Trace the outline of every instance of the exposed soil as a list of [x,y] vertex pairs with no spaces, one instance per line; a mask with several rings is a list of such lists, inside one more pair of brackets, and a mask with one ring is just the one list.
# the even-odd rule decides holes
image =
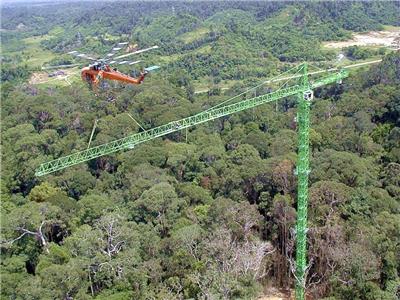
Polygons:
[[[398,48],[400,46],[394,41],[400,39],[400,28],[390,30],[384,31],[372,31],[367,33],[363,33],[353,34],[353,38],[347,41],[325,42],[324,46],[328,48],[342,48],[356,45],[359,46],[382,46]],[[399,41],[396,42],[399,43]]]
[[49,74],[54,72],[44,72],[46,71],[38,72],[34,72],[29,80],[29,84],[39,84],[46,83],[57,80],[58,81],[66,81],[68,84],[68,78],[72,75],[76,74],[78,70],[70,69],[62,69],[58,70],[61,71],[65,74],[61,75],[57,75],[53,77],[49,77]]
[[268,288],[268,290],[264,292],[264,295],[259,297],[257,300],[294,300],[294,291],[290,290],[288,293],[284,293],[275,288]]

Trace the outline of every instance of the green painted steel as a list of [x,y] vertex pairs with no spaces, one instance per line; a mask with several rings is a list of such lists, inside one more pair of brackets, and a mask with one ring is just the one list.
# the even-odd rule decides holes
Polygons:
[[308,81],[307,70],[307,66],[305,63],[302,67],[302,73],[304,74],[299,80],[299,85],[303,87],[303,91],[298,94],[298,109],[297,113],[298,129],[298,155],[296,173],[298,178],[297,213],[296,236],[296,289],[295,291],[297,300],[305,300],[305,288],[307,261],[307,218],[308,196],[308,176],[310,171],[309,166],[309,138],[310,116],[310,105],[313,98],[313,93]]
[[[282,98],[298,94],[303,91],[304,87],[297,85],[286,87],[274,92],[238,102],[233,104],[211,109],[189,117],[179,120],[170,122],[164,125],[159,126],[152,129],[135,134],[104,144],[81,151],[42,164],[36,169],[35,176],[42,176],[84,162],[125,149],[131,149],[135,146],[158,137],[164,136],[171,133],[225,116],[264,104],[270,102],[276,101]],[[332,74],[321,79],[312,84],[312,88],[338,81],[348,76],[348,72],[344,70],[339,72]]]
[[305,300],[305,287],[307,263],[306,259],[307,247],[307,217],[308,195],[309,155],[310,106],[313,95],[312,93],[313,89],[335,82],[341,82],[344,78],[348,77],[348,72],[344,70],[319,79],[312,83],[308,83],[307,64],[300,65],[302,74],[297,85],[280,89],[274,92],[217,108],[213,108],[195,115],[179,120],[168,123],[164,125],[104,144],[41,164],[36,171],[36,176],[41,176],[102,156],[126,149],[131,149],[135,146],[150,140],[206,122],[270,102],[276,101],[282,98],[294,95],[298,95],[298,111],[297,115],[298,125],[298,159],[296,172],[298,177],[298,190],[297,213],[296,236],[296,300]]

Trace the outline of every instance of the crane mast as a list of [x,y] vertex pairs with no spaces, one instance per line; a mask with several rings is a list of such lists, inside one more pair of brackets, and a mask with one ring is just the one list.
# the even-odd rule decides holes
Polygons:
[[313,93],[309,84],[307,73],[307,66],[305,63],[302,67],[303,76],[299,80],[299,85],[304,89],[298,93],[298,109],[297,113],[298,129],[298,154],[296,170],[296,174],[298,178],[297,201],[296,241],[296,289],[295,291],[297,300],[304,300],[305,296],[305,287],[307,263],[306,259],[307,247],[307,219],[308,197],[308,177],[310,172],[309,165],[309,137],[310,115],[310,105],[313,98]]
[[123,150],[129,150],[142,143],[200,124],[219,118],[262,105],[266,103],[277,101],[289,96],[297,96],[298,100],[298,110],[297,114],[298,128],[298,157],[296,171],[298,179],[297,204],[296,243],[296,269],[295,273],[296,281],[296,300],[305,300],[305,287],[307,264],[306,258],[307,250],[307,217],[308,195],[309,155],[309,137],[310,115],[310,105],[313,98],[313,89],[335,82],[341,82],[344,78],[348,77],[348,71],[343,69],[310,83],[307,71],[307,63],[299,66],[298,70],[301,74],[290,77],[298,80],[297,84],[285,88],[281,88],[276,91],[241,101],[228,105],[212,108],[189,117],[178,120],[104,144],[86,149],[48,162],[43,163],[36,169],[35,176],[41,176],[55,172],[80,163]]

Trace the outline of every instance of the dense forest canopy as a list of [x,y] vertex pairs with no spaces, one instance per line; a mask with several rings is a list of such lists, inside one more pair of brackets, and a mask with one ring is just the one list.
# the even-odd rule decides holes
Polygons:
[[[322,47],[323,42],[348,40],[356,32],[380,30],[389,26],[400,26],[399,2],[238,2],[232,1],[158,2],[61,2],[7,3],[2,6],[1,135],[1,299],[255,299],[273,287],[287,291],[294,286],[295,233],[297,184],[295,170],[297,155],[296,96],[204,124],[142,145],[132,150],[102,157],[44,177],[36,177],[33,172],[39,164],[86,148],[94,120],[99,119],[92,145],[99,145],[143,130],[129,117],[134,117],[146,129],[202,111],[304,61],[320,68],[334,66],[338,52]],[[356,70],[341,84],[318,88],[311,106],[312,122],[310,131],[311,163],[309,202],[307,294],[314,299],[396,299],[400,293],[400,54],[394,50],[351,46],[342,51],[351,61],[383,56],[381,63]],[[34,85],[27,81],[44,64],[52,65],[77,62],[65,52],[76,50],[102,55],[117,42],[127,40],[144,48],[156,44],[161,47],[140,57],[147,65],[161,64],[161,71],[153,74],[140,86],[106,85],[96,94],[79,80],[68,86],[53,84]],[[277,86],[263,86],[243,98],[269,92]],[[194,93],[199,86],[206,89],[206,93]]]

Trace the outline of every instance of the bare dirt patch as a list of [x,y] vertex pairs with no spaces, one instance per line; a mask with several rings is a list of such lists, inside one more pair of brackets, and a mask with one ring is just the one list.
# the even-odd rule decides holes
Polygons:
[[346,41],[326,42],[324,43],[324,47],[331,48],[342,48],[352,46],[379,46],[392,47],[397,48],[396,41],[400,39],[400,27],[395,29],[382,31],[373,31],[366,33],[361,33],[353,34],[352,39]]
[[48,83],[54,81],[62,81],[68,84],[69,80],[68,80],[70,76],[77,74],[77,70],[71,69],[61,69],[57,71],[61,71],[59,75],[56,75],[52,77],[49,77],[49,73],[50,74],[55,72],[43,72],[45,71],[39,72],[34,72],[31,76],[29,80],[29,84],[39,84]]
[[294,300],[294,291],[292,290],[290,290],[284,293],[275,288],[268,288],[268,290],[263,293],[265,294],[261,296],[256,300]]

